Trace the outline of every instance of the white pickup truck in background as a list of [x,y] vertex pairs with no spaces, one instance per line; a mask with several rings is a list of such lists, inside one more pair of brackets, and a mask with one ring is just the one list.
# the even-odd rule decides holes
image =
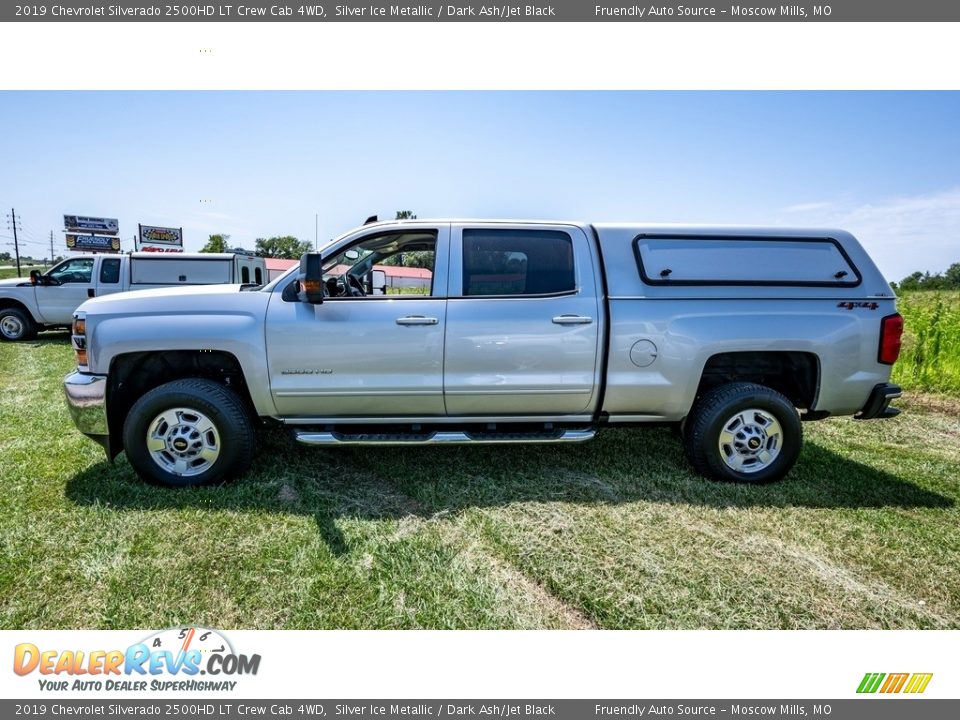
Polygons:
[[45,273],[31,271],[29,279],[19,278],[0,281],[0,339],[11,341],[30,339],[40,330],[56,327],[69,327],[74,311],[87,299],[120,292],[164,287],[221,284],[248,284],[261,285],[268,281],[264,258],[236,253],[190,253],[164,254],[144,252],[125,255],[102,254],[75,256],[62,261]]

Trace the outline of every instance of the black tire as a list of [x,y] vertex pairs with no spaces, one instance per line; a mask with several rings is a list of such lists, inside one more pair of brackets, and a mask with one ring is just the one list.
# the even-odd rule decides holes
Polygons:
[[[124,448],[129,461],[139,476],[146,481],[171,487],[187,487],[217,483],[238,477],[244,473],[252,461],[256,440],[253,422],[242,400],[231,390],[212,381],[200,379],[182,379],[161,385],[142,396],[131,409],[124,423],[123,432]],[[165,443],[166,447],[152,452],[148,445],[148,437],[153,437],[157,443]],[[176,418],[176,425],[161,418],[164,413]],[[209,422],[213,430],[211,434],[203,420]]]
[[29,340],[36,337],[38,329],[29,313],[16,307],[0,309],[0,339],[7,341],[14,341]]
[[[795,464],[802,446],[802,427],[797,410],[787,398],[771,388],[754,383],[738,382],[723,385],[708,392],[696,403],[686,423],[684,445],[688,459],[698,473],[715,480],[760,484],[781,480]],[[721,444],[721,433],[725,433],[732,442]],[[743,414],[747,410],[756,410],[760,412]],[[768,422],[772,418],[777,425]]]

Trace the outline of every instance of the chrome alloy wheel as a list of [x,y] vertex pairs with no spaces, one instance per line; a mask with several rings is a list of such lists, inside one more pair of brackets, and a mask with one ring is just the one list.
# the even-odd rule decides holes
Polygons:
[[25,328],[22,321],[15,315],[5,315],[0,321],[0,331],[6,339],[14,340],[19,339],[24,333]]
[[221,450],[220,438],[216,426],[207,416],[193,409],[187,408],[173,408],[163,412],[152,420],[148,426],[146,436],[146,444],[152,460],[164,470],[175,475],[186,477],[195,476],[208,470],[219,458]]
[[779,456],[783,443],[783,431],[777,419],[767,411],[758,409],[747,409],[737,412],[724,423],[720,432],[718,445],[722,459],[729,468],[740,473],[753,473],[768,467]]

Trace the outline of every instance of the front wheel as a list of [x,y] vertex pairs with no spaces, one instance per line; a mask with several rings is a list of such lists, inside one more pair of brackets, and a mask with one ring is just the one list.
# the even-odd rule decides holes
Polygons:
[[766,386],[744,382],[725,384],[708,392],[696,403],[686,425],[685,448],[688,459],[698,473],[713,479],[757,484],[781,480],[796,463],[802,444],[802,427],[797,410],[785,396]]
[[185,379],[167,383],[148,392],[133,405],[125,421],[123,431],[124,446],[128,459],[140,477],[150,482],[175,487],[197,486],[219,482],[240,476],[252,461],[256,431],[241,400],[229,389],[212,381],[199,379]]
[[33,320],[28,313],[18,308],[11,307],[0,310],[0,338],[6,341],[16,341],[33,339],[37,334],[37,327]]

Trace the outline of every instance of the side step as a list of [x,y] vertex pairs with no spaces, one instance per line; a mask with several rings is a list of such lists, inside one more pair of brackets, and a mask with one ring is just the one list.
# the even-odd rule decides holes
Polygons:
[[350,434],[326,431],[295,430],[294,435],[296,440],[307,445],[322,446],[346,446],[359,445],[404,446],[483,444],[569,443],[577,443],[594,439],[597,430],[590,428],[583,429],[568,429],[545,433],[511,433],[447,431],[413,434]]

